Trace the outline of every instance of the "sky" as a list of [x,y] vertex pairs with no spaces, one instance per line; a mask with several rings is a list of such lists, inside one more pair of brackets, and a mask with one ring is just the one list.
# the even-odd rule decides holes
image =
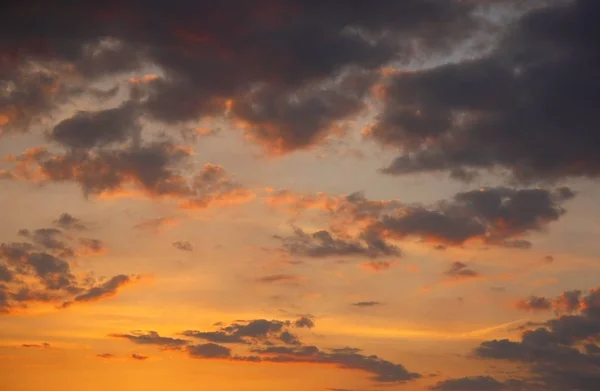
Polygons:
[[257,0],[132,0],[92,2],[48,0],[9,1],[0,15],[0,300],[0,389],[9,391],[190,390],[239,391],[597,391],[600,387],[600,184],[600,27],[600,2],[593,0],[373,0],[369,1]]

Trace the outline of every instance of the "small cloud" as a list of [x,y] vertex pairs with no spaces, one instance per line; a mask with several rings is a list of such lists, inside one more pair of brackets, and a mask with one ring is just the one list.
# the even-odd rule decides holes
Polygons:
[[186,241],[177,241],[172,244],[176,249],[187,252],[193,252],[194,249],[192,244],[190,242]]
[[543,311],[552,309],[552,300],[545,297],[537,296],[531,296],[526,299],[522,299],[516,302],[515,307],[518,309],[525,311]]
[[150,357],[146,356],[144,356],[139,354],[133,353],[132,355],[131,353],[131,358],[135,360],[142,361],[146,360]]
[[23,344],[20,346],[24,348],[39,349],[46,349],[51,348],[51,345],[49,343],[45,343],[45,342],[41,344]]
[[297,282],[300,280],[298,276],[292,275],[279,274],[275,275],[270,275],[262,277],[257,279],[258,282],[263,283],[269,283],[290,282]]
[[113,354],[109,353],[104,353],[102,354],[97,354],[96,356],[97,358],[106,359],[112,359],[117,357]]
[[54,220],[54,224],[63,229],[68,230],[75,230],[80,231],[86,229],[86,226],[82,223],[80,219],[76,218],[68,213],[62,213],[57,220]]
[[443,273],[448,277],[453,280],[465,280],[481,278],[483,277],[477,272],[471,269],[465,264],[461,262],[457,261],[452,264],[449,270]]
[[383,304],[377,301],[364,301],[362,302],[357,302],[352,304],[353,306],[360,307],[371,307],[380,305]]

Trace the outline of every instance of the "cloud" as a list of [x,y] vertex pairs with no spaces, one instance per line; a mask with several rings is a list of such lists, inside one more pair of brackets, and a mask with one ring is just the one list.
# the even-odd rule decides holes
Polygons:
[[528,298],[519,300],[516,304],[516,308],[526,311],[539,311],[548,310],[552,308],[552,301],[544,297],[536,296],[531,296]]
[[497,380],[489,376],[477,376],[473,377],[466,377],[450,379],[439,382],[429,388],[433,390],[448,391],[508,391],[513,390],[517,391],[523,389],[524,382],[514,379],[509,379],[503,382]]
[[294,275],[289,275],[280,274],[276,275],[270,275],[262,277],[257,279],[258,282],[265,283],[291,282],[297,282],[299,279],[299,277]]
[[[179,124],[227,114],[254,140],[277,152],[286,152],[309,147],[334,132],[337,123],[357,114],[364,105],[363,98],[376,79],[372,75],[391,62],[408,63],[425,52],[445,52],[466,37],[467,33],[477,31],[487,23],[475,10],[480,6],[475,2],[425,3],[415,0],[400,4],[380,0],[358,7],[340,3],[325,5],[294,0],[279,1],[277,6],[261,2],[232,6],[231,1],[214,5],[188,3],[167,11],[159,4],[129,0],[117,7],[112,4],[90,5],[77,4],[64,10],[29,1],[10,10],[2,19],[12,32],[11,39],[0,42],[9,54],[4,78],[15,84],[10,94],[3,96],[0,107],[15,108],[2,114],[5,128],[28,129],[27,125],[40,117],[46,119],[84,93],[99,100],[115,95],[119,90],[98,91],[93,82],[134,73],[129,88],[141,114],[153,122]],[[123,135],[122,114],[97,117],[90,113],[78,113],[56,132],[70,145],[85,146],[120,140]],[[140,77],[146,67],[160,68],[161,76]],[[86,136],[71,130],[82,126],[91,129]],[[38,37],[44,37],[43,49],[32,43]],[[66,25],[56,22],[65,19],[82,22]],[[24,67],[25,58],[41,66]],[[133,15],[137,22],[123,23]],[[27,31],[21,26],[36,26]],[[295,23],[281,23],[292,18]]]
[[[156,332],[123,334],[113,334],[112,336],[128,339],[135,343],[150,344],[172,347],[185,347],[180,351],[185,351],[192,358],[226,360],[234,362],[271,363],[299,363],[334,366],[342,369],[357,370],[370,374],[372,380],[382,383],[401,383],[421,378],[420,374],[410,372],[404,366],[380,358],[374,355],[362,355],[360,349],[348,347],[322,350],[315,346],[304,344],[300,336],[293,333],[291,329],[313,328],[315,324],[307,315],[293,321],[289,321],[258,319],[246,321],[238,321],[226,326],[221,323],[216,324],[220,328],[215,331],[188,330],[181,333],[183,336],[208,341],[201,344],[193,344],[186,340],[176,339],[174,344],[173,338],[161,337]],[[236,344],[235,350],[240,354],[234,354],[232,349],[222,344]],[[243,354],[240,349],[246,349]]]
[[132,331],[131,334],[111,334],[110,336],[115,338],[119,338],[126,339],[134,343],[142,345],[153,345],[165,347],[170,348],[174,348],[181,347],[187,345],[190,341],[182,339],[167,337],[160,336],[156,331],[149,331],[146,333],[139,331]]
[[47,349],[51,347],[52,346],[48,343],[45,342],[41,344],[22,344],[21,347],[26,348],[43,349]]
[[188,346],[187,350],[190,355],[195,358],[229,358],[231,355],[231,350],[223,346],[212,343]]
[[118,142],[122,142],[132,137],[138,128],[136,122],[137,118],[135,105],[130,104],[125,104],[119,107],[96,112],[84,111],[79,111],[72,117],[64,120],[56,125],[49,135],[51,139],[69,148],[84,149],[89,149],[94,147],[98,147]]
[[294,323],[295,327],[302,328],[313,328],[315,325],[314,321],[309,317],[305,316],[298,318]]
[[353,306],[360,307],[369,307],[378,306],[383,304],[377,301],[361,301],[363,302],[358,302],[352,303]]
[[[404,203],[397,199],[385,200],[369,200],[361,193],[353,193],[344,197],[319,193],[315,195],[291,192],[287,190],[271,191],[265,201],[273,208],[292,214],[296,219],[305,211],[316,210],[324,212],[329,220],[330,231],[340,235],[348,236],[357,229],[362,232],[357,239],[371,242],[373,249],[381,248],[372,255],[392,254],[394,247],[386,243],[384,239],[404,240],[414,238],[433,243],[437,248],[463,245],[471,241],[478,241],[490,245],[521,249],[531,248],[531,242],[522,238],[529,233],[543,231],[551,223],[561,218],[567,212],[563,205],[576,195],[569,187],[558,187],[554,189],[530,188],[487,187],[475,190],[459,192],[449,199],[439,201],[430,205]],[[338,239],[324,229],[316,238],[297,229],[294,236],[287,238],[289,250],[296,247],[305,252],[324,252],[324,245],[319,245],[319,240],[333,242]],[[340,249],[350,247],[350,241],[340,238]],[[370,251],[362,249],[366,256]]]
[[479,273],[469,268],[468,269],[468,265],[458,261],[452,263],[451,267],[443,274],[453,280],[459,280],[475,279],[483,277]]
[[581,294],[578,307],[571,306],[575,312],[554,318],[540,324],[536,324],[536,329],[523,331],[520,341],[514,341],[506,339],[485,341],[474,350],[474,355],[483,359],[493,359],[519,363],[527,365],[540,386],[559,391],[579,390],[584,391],[595,390],[600,379],[600,359],[597,353],[599,348],[596,343],[600,335],[600,289],[592,289],[585,295]]
[[81,231],[86,229],[86,226],[82,223],[80,219],[76,218],[68,213],[62,213],[58,219],[54,220],[54,224],[63,229],[68,231],[72,230],[77,231]]
[[548,224],[559,219],[565,212],[562,204],[573,197],[574,193],[569,188],[558,188],[553,191],[542,189],[513,189],[497,187],[457,193],[452,200],[443,202],[433,207],[415,206],[405,208],[397,215],[385,215],[374,224],[372,229],[382,233],[384,237],[400,239],[412,236],[449,245],[460,245],[469,240],[478,239],[490,244],[512,247],[525,247],[522,242],[509,241],[529,232],[541,231]]
[[73,301],[64,303],[63,306],[67,307],[74,303],[97,301],[109,297],[114,297],[122,287],[131,283],[132,279],[130,276],[121,274],[114,276],[100,285],[93,287],[86,291],[74,297]]
[[294,348],[280,347],[268,347],[261,350],[253,350],[253,352],[258,353],[263,361],[283,363],[302,363],[325,364],[332,364],[344,369],[351,369],[363,371],[372,375],[371,379],[378,382],[385,383],[402,383],[420,378],[420,374],[409,372],[402,364],[397,364],[381,359],[375,355],[367,356],[352,351],[332,352],[324,352],[314,346],[303,346]]
[[594,43],[599,39],[598,32],[591,28],[600,12],[598,2],[588,0],[578,0],[569,2],[553,2],[533,9],[507,28],[497,46],[485,56],[412,72],[399,73],[393,77],[385,91],[385,107],[368,133],[375,139],[387,145],[398,145],[404,152],[382,171],[394,175],[436,171],[447,171],[458,177],[479,170],[507,170],[514,179],[526,182],[553,180],[569,177],[597,177],[600,171],[593,146],[599,142],[596,130],[600,124],[600,115],[596,109],[599,101],[596,84],[588,81],[598,79],[599,49]]
[[178,241],[173,243],[173,247],[174,247],[179,250],[187,252],[193,252],[193,246],[190,242],[186,241]]
[[148,359],[150,357],[142,355],[136,353],[132,353],[131,356],[132,359],[139,361],[144,361]]
[[374,232],[365,232],[357,239],[349,239],[337,238],[327,231],[323,230],[310,234],[305,233],[303,230],[296,228],[293,236],[285,237],[277,237],[282,243],[284,249],[292,255],[322,258],[336,256],[360,256],[374,258],[381,256],[399,255],[400,251],[397,247],[388,244],[383,240]]
[[107,253],[108,249],[106,245],[103,241],[99,239],[89,238],[79,238],[79,247],[75,251],[78,256],[102,255]]
[[103,353],[101,354],[97,354],[96,357],[103,359],[112,359],[117,357],[113,354],[109,353]]

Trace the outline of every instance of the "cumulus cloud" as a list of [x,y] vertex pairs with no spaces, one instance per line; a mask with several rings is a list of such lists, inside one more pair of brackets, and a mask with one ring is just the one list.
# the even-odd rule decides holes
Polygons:
[[355,193],[345,196],[335,196],[322,193],[314,195],[291,192],[287,190],[271,191],[266,200],[271,207],[293,213],[296,217],[312,209],[324,212],[329,218],[330,231],[348,236],[351,228],[362,232],[355,241],[335,237],[329,231],[323,230],[310,235],[299,229],[295,229],[295,235],[282,239],[284,246],[288,251],[319,256],[330,253],[361,253],[367,256],[392,255],[400,250],[388,243],[384,239],[404,240],[414,238],[440,246],[459,246],[471,241],[478,241],[490,245],[521,249],[529,249],[532,243],[522,237],[528,234],[545,230],[549,224],[561,218],[567,212],[563,205],[576,195],[569,187],[559,187],[554,189],[490,187],[456,193],[452,198],[428,205],[404,203],[397,199],[385,200],[369,200],[361,193]]
[[552,2],[545,7],[536,7],[508,27],[498,45],[486,56],[414,72],[400,73],[392,78],[385,92],[385,107],[368,134],[384,144],[401,146],[403,153],[382,171],[394,175],[443,170],[460,177],[473,171],[501,169],[508,171],[513,178],[526,182],[574,177],[596,177],[600,172],[594,149],[598,142],[596,129],[600,123],[600,117],[596,109],[598,86],[589,80],[598,80],[598,32],[591,28],[600,12],[600,6],[593,0],[579,0],[568,2]]
[[[132,281],[132,276],[118,275],[102,282],[95,278],[74,272],[70,260],[78,256],[105,250],[103,242],[97,239],[79,238],[67,235],[57,228],[43,228],[33,230],[21,229],[18,234],[30,242],[10,242],[0,243],[0,312],[7,313],[23,311],[33,304],[52,304],[59,308],[68,306],[74,302],[88,302],[100,300],[116,295],[122,287]],[[76,240],[84,246],[75,250],[69,243]]]
[[599,381],[600,365],[597,342],[600,337],[600,289],[592,289],[586,294],[579,294],[578,306],[571,305],[572,312],[549,320],[540,324],[536,324],[537,328],[524,331],[519,342],[506,339],[485,341],[473,351],[478,358],[501,360],[520,363],[527,365],[537,382],[549,389],[560,391],[580,390],[585,391],[596,389]]

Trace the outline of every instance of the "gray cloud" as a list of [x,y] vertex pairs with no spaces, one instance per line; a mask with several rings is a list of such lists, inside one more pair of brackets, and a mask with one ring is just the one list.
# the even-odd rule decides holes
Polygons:
[[276,237],[282,241],[284,249],[292,255],[305,256],[319,258],[338,256],[364,256],[373,258],[382,256],[399,255],[400,251],[397,247],[388,244],[375,233],[369,231],[363,234],[357,239],[349,239],[337,238],[327,231],[324,230],[309,234],[300,229],[296,228],[293,236],[285,237]]
[[132,353],[131,356],[131,358],[135,360],[142,361],[146,360],[150,357],[142,355],[136,353]]
[[205,344],[187,346],[187,350],[190,355],[195,358],[229,358],[231,355],[231,350],[223,346],[212,343]]
[[276,275],[271,275],[258,278],[257,281],[263,283],[267,283],[288,282],[297,282],[299,278],[294,275],[290,275],[278,274]]
[[[541,327],[524,331],[519,342],[506,339],[485,341],[473,351],[478,358],[502,360],[527,364],[533,374],[536,381],[548,389],[560,391],[591,391],[596,389],[600,379],[600,357],[597,342],[600,337],[600,289],[592,289],[585,295],[578,294],[580,305],[571,307],[576,313],[560,316],[536,325]],[[585,349],[581,349],[581,344],[585,344]]]
[[193,246],[190,242],[184,241],[176,241],[178,242],[174,242],[173,245],[176,249],[183,251],[189,252],[193,252]]
[[450,201],[443,201],[431,207],[418,206],[408,206],[401,209],[401,213],[383,216],[374,224],[372,229],[392,238],[419,237],[425,240],[434,240],[446,244],[459,245],[471,239],[478,239],[490,244],[512,247],[528,248],[529,244],[521,239],[513,239],[530,232],[541,231],[551,222],[558,220],[566,211],[561,205],[575,195],[569,188],[558,188],[553,191],[542,189],[513,189],[502,187],[497,187],[457,193]]
[[128,284],[132,281],[130,276],[121,274],[113,277],[98,286],[93,287],[86,291],[76,296],[75,297],[72,302],[65,302],[63,306],[68,306],[75,302],[85,302],[96,301],[108,297],[114,296],[120,288]]
[[552,301],[544,297],[538,296],[531,296],[526,299],[519,300],[516,305],[518,309],[529,311],[533,311],[548,310],[552,308]]
[[462,279],[470,279],[482,277],[479,273],[469,268],[468,269],[468,265],[458,261],[453,262],[451,267],[443,274],[450,278],[459,280]]
[[126,141],[131,138],[138,129],[136,109],[134,105],[130,104],[125,104],[119,107],[96,112],[84,111],[77,112],[73,117],[64,120],[57,124],[49,135],[51,139],[69,148],[86,149],[103,146],[113,143]]
[[86,226],[82,223],[80,219],[76,218],[68,213],[62,213],[57,220],[54,221],[54,224],[61,228],[65,230],[73,230],[78,231],[85,230]]
[[449,391],[509,391],[513,390],[516,391],[524,389],[524,382],[514,379],[510,379],[503,382],[497,380],[489,376],[477,376],[473,377],[466,377],[444,380],[431,387],[432,390]]
[[377,301],[361,301],[363,302],[358,302],[352,303],[353,306],[360,307],[371,307],[381,305],[381,303]]
[[509,172],[513,178],[526,182],[574,177],[596,177],[600,172],[595,146],[599,141],[596,130],[600,124],[600,115],[596,109],[599,102],[598,89],[599,49],[595,43],[600,37],[593,27],[600,12],[600,6],[593,0],[579,0],[567,2],[548,2],[546,7],[537,7],[507,28],[499,44],[486,56],[414,72],[406,72],[393,77],[387,89],[384,108],[370,135],[386,145],[398,145],[404,152],[382,171],[395,175],[442,170],[457,173],[500,168]]
[[182,339],[167,337],[160,336],[156,331],[149,331],[146,333],[139,331],[134,331],[130,334],[111,334],[110,336],[115,338],[119,338],[126,339],[134,343],[144,345],[155,345],[164,347],[173,348],[181,347],[187,345],[190,341]]

